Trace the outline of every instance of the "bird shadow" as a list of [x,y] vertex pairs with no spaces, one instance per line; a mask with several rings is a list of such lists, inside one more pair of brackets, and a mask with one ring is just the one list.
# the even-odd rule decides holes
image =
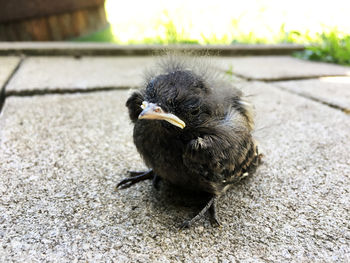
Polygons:
[[[151,211],[158,223],[167,228],[171,227],[174,231],[178,231],[181,225],[186,221],[194,217],[207,203],[212,196],[211,194],[204,192],[198,192],[179,187],[164,180],[162,180],[159,185],[158,189],[153,187],[150,191]],[[211,228],[212,226],[209,215],[208,214],[198,221],[193,227],[204,225],[205,228]],[[234,185],[228,192],[242,190],[242,186],[245,185],[251,181],[251,177],[248,177]],[[219,209],[221,201],[226,202],[230,197],[231,193],[228,193],[221,197],[220,196]]]

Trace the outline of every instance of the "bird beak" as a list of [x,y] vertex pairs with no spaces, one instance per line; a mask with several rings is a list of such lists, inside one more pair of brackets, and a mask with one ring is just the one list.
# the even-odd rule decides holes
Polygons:
[[162,108],[153,103],[149,103],[145,101],[144,101],[140,107],[144,110],[139,114],[138,119],[163,120],[164,120],[182,129],[186,126],[185,122],[184,122],[179,118],[175,115],[170,113],[165,113]]

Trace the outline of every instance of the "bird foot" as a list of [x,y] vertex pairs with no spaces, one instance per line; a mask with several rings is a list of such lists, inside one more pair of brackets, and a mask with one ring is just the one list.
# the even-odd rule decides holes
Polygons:
[[119,188],[124,189],[129,187],[134,184],[148,179],[152,179],[154,178],[154,174],[152,168],[151,170],[143,172],[128,171],[128,172],[130,176],[131,177],[123,179],[121,182],[119,182],[116,188]]
[[202,218],[207,211],[209,212],[212,220],[212,223],[216,224],[217,226],[221,226],[220,222],[218,219],[216,211],[216,203],[217,197],[215,196],[213,197],[212,197],[206,205],[196,216],[189,220],[184,222],[180,227],[180,230],[184,229],[189,228],[197,221]]
[[211,222],[212,224],[218,226],[216,227],[221,227],[221,224],[218,218],[217,213],[217,203],[215,199],[213,203],[211,206],[208,211],[209,211],[211,218]]
[[135,171],[128,171],[128,174],[131,176],[128,178],[126,178],[119,182],[116,188],[118,189],[119,188],[124,189],[129,187],[134,184],[148,179],[152,179],[153,183],[153,185],[158,191],[159,185],[160,177],[155,174],[154,173],[152,169],[148,170],[150,171],[141,171],[143,172]]

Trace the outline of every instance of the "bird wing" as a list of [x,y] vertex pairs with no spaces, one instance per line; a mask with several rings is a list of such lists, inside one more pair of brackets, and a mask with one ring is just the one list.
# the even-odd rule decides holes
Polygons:
[[[228,184],[235,182],[239,178],[247,171],[252,161],[256,155],[256,147],[251,135],[252,125],[252,114],[245,103],[241,103],[241,98],[238,96],[225,99],[226,102],[222,104],[225,108],[224,113],[218,116],[214,116],[208,121],[197,129],[197,134],[201,134],[196,138],[191,140],[187,145],[183,155],[183,163],[190,172],[195,173],[209,181],[222,186]],[[219,192],[222,190],[216,190]]]

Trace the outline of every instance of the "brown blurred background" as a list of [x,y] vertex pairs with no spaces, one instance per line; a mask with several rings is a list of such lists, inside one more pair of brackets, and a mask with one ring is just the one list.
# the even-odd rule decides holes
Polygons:
[[105,0],[62,0],[58,1],[46,0],[0,0],[0,41],[40,41],[63,40],[81,36],[106,28],[108,23],[106,17],[104,5]]

